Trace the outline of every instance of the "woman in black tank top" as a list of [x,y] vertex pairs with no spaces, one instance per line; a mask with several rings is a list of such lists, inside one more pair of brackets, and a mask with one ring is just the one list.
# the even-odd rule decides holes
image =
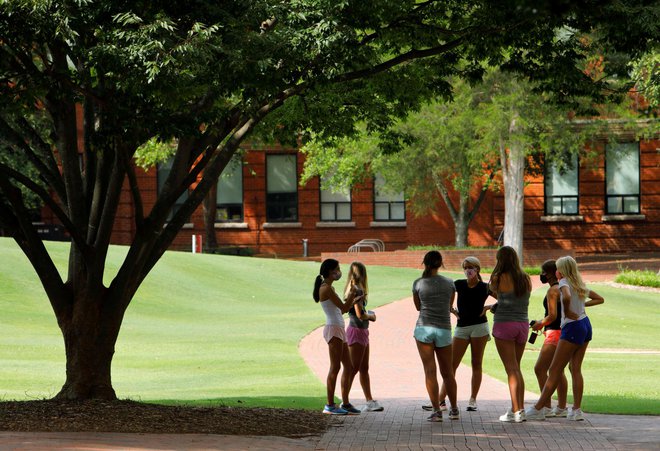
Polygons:
[[[561,330],[560,326],[561,320],[561,308],[560,295],[556,273],[557,268],[554,260],[548,260],[542,264],[540,278],[542,283],[550,285],[543,301],[545,312],[545,318],[535,321],[532,329],[536,331],[544,329],[545,339],[534,368],[541,392],[548,377],[548,371],[556,350]],[[566,417],[568,411],[567,406],[567,379],[563,371],[562,372],[557,389],[558,404],[552,409],[550,400],[544,407],[546,417]]]

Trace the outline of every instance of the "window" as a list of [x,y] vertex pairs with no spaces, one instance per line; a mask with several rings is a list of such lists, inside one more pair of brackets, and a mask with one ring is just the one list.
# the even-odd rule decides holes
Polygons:
[[385,187],[385,181],[381,176],[377,174],[374,181],[374,221],[405,221],[405,204],[403,192],[393,193]]
[[295,154],[290,155],[267,155],[266,162],[267,185],[266,206],[266,211],[267,221],[272,222],[295,222],[298,218],[297,168],[297,158]]
[[640,213],[640,170],[639,147],[638,143],[613,143],[606,146],[606,210],[607,214],[636,214]]
[[565,167],[563,173],[557,168],[555,164],[547,164],[544,183],[545,195],[545,215],[577,215],[579,211],[578,184],[578,156],[574,155],[571,163],[571,167]]
[[[157,181],[158,195],[160,195],[163,189],[168,176],[170,174],[173,162],[173,157],[167,161],[163,163],[157,164]],[[188,197],[188,191],[186,190],[176,201],[173,207],[168,214],[167,221],[170,221],[174,215],[179,209],[184,204]]]
[[227,165],[223,171],[218,181],[217,188],[217,193],[216,222],[239,222],[243,221],[243,169],[240,157],[234,157]]
[[320,189],[320,217],[321,221],[351,221],[351,197],[350,190],[339,190],[335,192],[331,189]]

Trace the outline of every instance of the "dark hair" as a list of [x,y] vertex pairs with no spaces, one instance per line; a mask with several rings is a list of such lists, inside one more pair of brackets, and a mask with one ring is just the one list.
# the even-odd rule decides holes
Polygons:
[[331,271],[335,270],[339,265],[338,261],[334,259],[327,259],[322,262],[320,269],[320,274],[316,276],[313,293],[313,298],[316,302],[320,302],[319,293],[320,287],[323,282],[323,280],[329,276]]
[[423,260],[423,263],[425,267],[422,277],[429,277],[432,270],[442,267],[443,262],[442,257],[439,251],[433,250],[426,253]]
[[497,251],[496,258],[496,265],[491,275],[491,279],[496,276],[497,278],[497,285],[494,289],[499,290],[499,286],[501,275],[506,273],[511,276],[516,296],[521,296],[525,293],[531,291],[531,281],[528,275],[523,270],[520,264],[519,258],[514,248],[507,246],[503,246]]
[[555,260],[546,260],[541,266],[541,270],[547,274],[550,274],[552,278],[556,278],[556,274],[557,268]]

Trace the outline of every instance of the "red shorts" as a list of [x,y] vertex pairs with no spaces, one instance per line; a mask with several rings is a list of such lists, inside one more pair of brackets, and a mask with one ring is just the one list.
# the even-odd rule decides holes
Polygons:
[[559,329],[557,330],[548,330],[544,331],[544,333],[545,337],[543,345],[547,344],[557,346],[558,343],[561,335],[561,330]]

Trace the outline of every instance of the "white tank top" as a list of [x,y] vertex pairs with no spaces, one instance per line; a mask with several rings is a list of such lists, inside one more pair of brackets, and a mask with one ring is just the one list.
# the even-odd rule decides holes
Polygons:
[[[329,299],[327,299],[320,302],[324,312],[326,316],[326,325],[334,325],[344,327],[345,325],[341,310]],[[334,292],[334,287],[332,287],[332,288]]]

